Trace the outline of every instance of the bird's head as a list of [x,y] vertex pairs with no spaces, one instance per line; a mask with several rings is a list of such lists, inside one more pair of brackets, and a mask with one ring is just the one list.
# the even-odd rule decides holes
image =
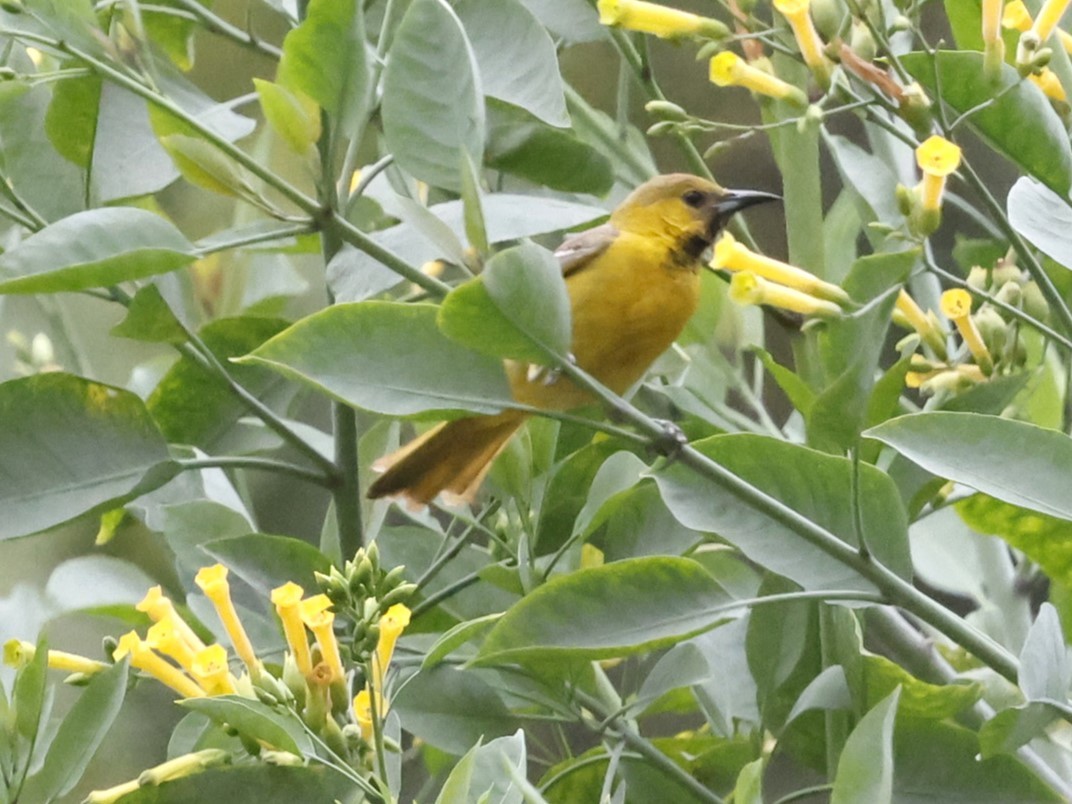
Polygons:
[[631,193],[611,215],[610,221],[618,230],[671,241],[671,245],[693,259],[698,258],[713,242],[734,213],[752,205],[780,199],[777,195],[755,191],[727,190],[711,181],[688,174],[669,174],[655,177],[644,183]]

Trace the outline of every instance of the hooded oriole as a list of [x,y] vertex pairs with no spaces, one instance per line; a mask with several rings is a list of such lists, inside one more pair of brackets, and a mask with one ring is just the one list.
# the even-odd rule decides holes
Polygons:
[[[686,173],[654,177],[631,193],[611,215],[609,222],[567,239],[555,252],[561,264],[571,305],[572,353],[578,366],[615,392],[621,394],[639,380],[654,360],[674,342],[695,310],[699,299],[701,258],[732,214],[742,208],[778,198],[768,193],[726,190],[707,180]],[[529,414],[518,410],[506,410],[499,414],[468,417],[439,425],[378,462],[387,471],[369,487],[370,498],[400,494],[418,504],[428,503],[442,490],[468,500],[475,493],[493,461]],[[591,402],[589,395],[564,377],[531,371],[527,365],[507,361],[506,368],[514,399],[528,406],[563,411]]]

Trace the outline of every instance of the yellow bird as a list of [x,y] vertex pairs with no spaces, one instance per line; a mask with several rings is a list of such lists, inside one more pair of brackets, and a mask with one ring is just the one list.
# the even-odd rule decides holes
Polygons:
[[[572,350],[577,366],[619,395],[628,390],[679,335],[698,305],[702,256],[735,211],[779,197],[760,192],[726,190],[705,179],[686,174],[656,176],[633,191],[611,215],[609,222],[567,239],[555,253],[561,263],[571,307]],[[371,498],[400,494],[415,504],[427,504],[443,490],[459,499],[472,499],[494,459],[530,414],[517,410],[506,410],[498,414],[475,416],[441,424],[377,463],[376,468],[386,470],[368,489]],[[592,402],[590,395],[556,373],[535,371],[527,365],[507,360],[506,368],[513,397],[523,405],[550,410],[567,410]]]

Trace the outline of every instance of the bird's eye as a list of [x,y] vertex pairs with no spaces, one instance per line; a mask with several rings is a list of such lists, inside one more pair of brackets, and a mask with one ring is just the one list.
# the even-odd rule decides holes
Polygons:
[[694,208],[698,208],[703,205],[706,199],[706,194],[698,190],[690,190],[683,195],[682,199],[686,205]]

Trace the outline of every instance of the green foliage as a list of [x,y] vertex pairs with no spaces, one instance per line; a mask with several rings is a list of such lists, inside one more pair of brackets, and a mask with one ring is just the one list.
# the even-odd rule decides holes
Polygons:
[[[207,4],[166,1],[146,6],[14,0],[0,10],[0,303],[7,344],[0,352],[0,567],[0,631],[8,667],[0,671],[0,804],[77,800],[141,804],[217,800],[243,802],[722,802],[827,795],[832,802],[1069,801],[1070,628],[1072,253],[1071,63],[1058,35],[1038,44],[1012,27],[985,43],[979,2],[810,4],[823,51],[808,55],[773,2],[740,3],[746,15],[698,23],[667,0],[654,7],[583,0],[245,0],[221,16]],[[607,335],[648,316],[657,283],[689,280],[681,255],[638,279],[639,263],[565,273],[552,250],[564,235],[602,222],[627,193],[655,174],[713,170],[781,189],[784,202],[723,222],[752,254],[701,278],[697,315],[624,397],[602,388],[578,366],[578,278],[606,282],[585,304],[625,299],[596,317]],[[506,411],[521,375],[551,390],[582,385],[589,406],[531,417],[463,500],[442,496],[420,508],[360,496],[426,422]],[[784,248],[791,263],[839,286],[849,298],[823,307],[775,263]],[[689,58],[727,52],[759,72],[716,88]],[[628,246],[651,253],[681,234],[659,216]],[[100,661],[48,649],[91,626]],[[953,162],[918,160],[914,150],[932,136],[962,148]],[[741,307],[748,270],[774,283]],[[955,320],[949,289],[967,288],[971,310]],[[628,363],[630,344],[616,344],[607,361]],[[792,88],[762,90],[772,73]]]

